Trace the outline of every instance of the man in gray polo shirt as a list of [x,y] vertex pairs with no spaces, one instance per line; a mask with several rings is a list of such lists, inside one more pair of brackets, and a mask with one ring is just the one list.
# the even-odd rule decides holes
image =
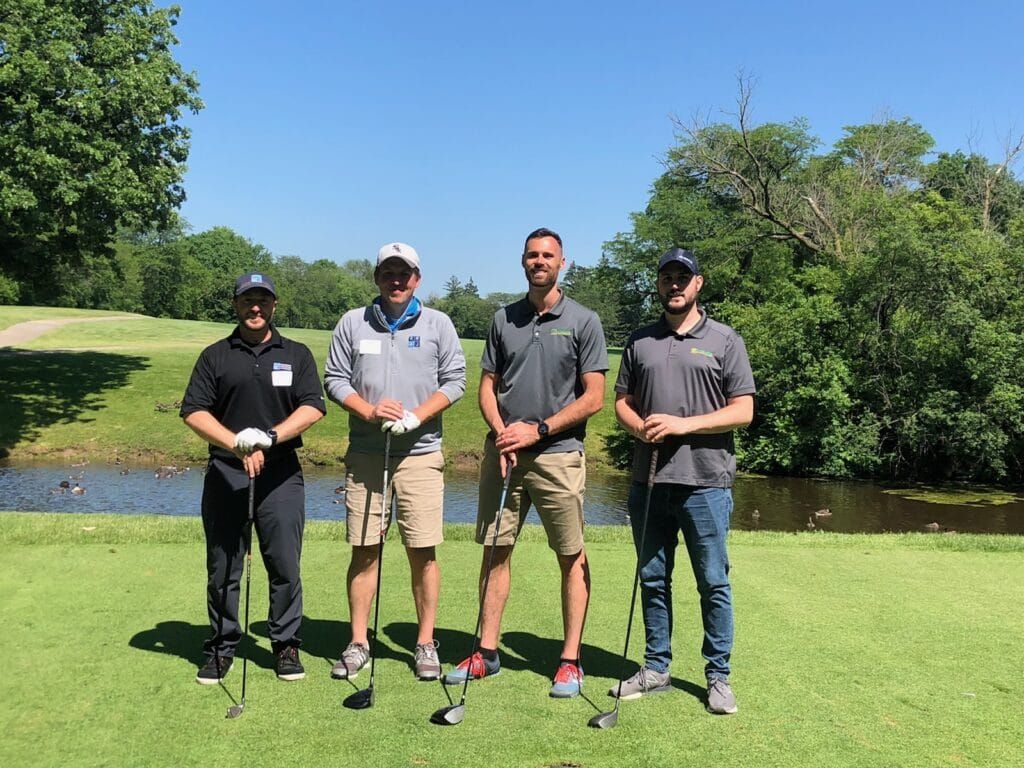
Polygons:
[[583,444],[587,419],[602,408],[608,359],[603,331],[598,315],[565,296],[556,283],[565,262],[558,233],[540,228],[527,237],[521,261],[530,287],[526,297],[499,310],[494,317],[483,354],[479,401],[482,414],[489,428],[481,470],[476,540],[484,546],[481,585],[486,575],[502,481],[507,471],[512,473],[483,605],[479,652],[465,660],[444,678],[447,684],[462,684],[468,675],[474,679],[496,674],[501,669],[497,651],[502,613],[509,594],[511,551],[531,505],[536,507],[560,566],[564,638],[561,657],[550,693],[553,697],[568,698],[580,694],[583,676],[579,658],[583,625],[589,598],[590,580],[583,540],[583,495],[585,479]]
[[368,617],[376,590],[382,507],[385,431],[391,431],[389,487],[395,502],[397,523],[410,565],[414,601],[418,620],[418,636],[414,656],[414,672],[420,680],[435,680],[442,674],[433,634],[439,594],[440,575],[434,547],[442,542],[443,480],[444,460],[441,453],[442,412],[463,395],[466,381],[465,360],[454,326],[446,314],[422,305],[413,293],[420,283],[420,259],[414,248],[403,243],[389,243],[380,249],[374,276],[381,295],[368,306],[346,312],[333,332],[324,378],[327,394],[349,413],[349,450],[345,458],[347,538],[353,549],[347,576],[352,638],[330,673],[337,679],[353,679],[369,660]]
[[[634,454],[633,479],[628,505],[640,566],[641,598],[646,634],[645,665],[621,685],[621,698],[628,699],[671,690],[672,578],[678,535],[681,530],[699,592],[704,635],[702,650],[708,687],[707,710],[718,715],[737,712],[736,700],[728,682],[733,635],[733,614],[726,539],[732,507],[731,489],[736,471],[732,430],[748,425],[753,417],[755,385],[743,341],[732,328],[708,318],[697,302],[703,282],[694,253],[675,247],[661,256],[656,286],[665,312],[659,321],[632,334],[624,350],[616,386],[616,415],[621,425],[639,440]],[[656,445],[659,455],[644,540],[640,541],[651,452]],[[620,689],[617,684],[608,693],[614,697]]]

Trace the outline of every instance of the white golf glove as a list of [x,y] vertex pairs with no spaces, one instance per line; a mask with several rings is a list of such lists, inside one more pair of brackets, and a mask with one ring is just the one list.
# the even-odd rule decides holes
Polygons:
[[235,449],[245,454],[250,454],[258,449],[261,450],[269,449],[272,444],[272,438],[265,432],[255,428],[246,428],[239,432],[235,437]]
[[382,424],[382,431],[389,431],[394,435],[400,435],[416,429],[421,425],[421,421],[415,414],[410,411],[406,410],[402,419],[394,421],[387,421]]

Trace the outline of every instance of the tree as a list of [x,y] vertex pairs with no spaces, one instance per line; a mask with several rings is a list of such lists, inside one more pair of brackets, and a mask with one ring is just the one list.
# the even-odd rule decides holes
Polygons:
[[73,284],[86,261],[112,257],[111,243],[120,225],[141,229],[167,223],[186,196],[181,185],[190,132],[177,122],[184,109],[201,110],[195,75],[184,72],[172,54],[179,8],[157,8],[151,0],[106,0],[102,3],[70,0],[7,0],[0,16],[0,254],[0,291],[13,280],[19,285],[20,302],[53,302]]

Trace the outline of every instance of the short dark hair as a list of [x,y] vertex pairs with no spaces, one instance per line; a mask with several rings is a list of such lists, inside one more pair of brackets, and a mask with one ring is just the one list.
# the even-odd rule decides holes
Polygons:
[[542,227],[531,232],[526,238],[524,242],[524,254],[526,251],[526,247],[530,239],[550,237],[556,240],[561,248],[563,247],[562,240],[558,233],[550,229]]

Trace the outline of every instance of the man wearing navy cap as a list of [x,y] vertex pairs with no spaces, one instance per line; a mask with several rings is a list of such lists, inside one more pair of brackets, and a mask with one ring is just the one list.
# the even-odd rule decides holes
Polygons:
[[[732,430],[749,425],[753,417],[755,385],[743,340],[732,328],[710,319],[697,302],[704,280],[693,252],[674,247],[660,257],[656,285],[664,313],[658,321],[633,333],[624,349],[616,386],[616,419],[637,439],[628,507],[639,559],[642,607],[646,632],[645,664],[635,675],[610,689],[609,695],[630,699],[671,690],[672,579],[678,536],[681,531],[700,595],[708,711],[718,715],[737,712],[736,700],[728,681],[733,635],[733,613],[726,539],[732,507],[731,489],[736,471]],[[643,542],[644,507],[652,448],[658,448],[658,458]]]
[[302,606],[302,588],[299,569],[304,521],[304,488],[301,467],[294,451],[303,444],[300,435],[324,415],[325,405],[315,360],[307,347],[282,337],[271,323],[278,300],[272,279],[261,273],[247,273],[236,280],[233,303],[239,326],[229,336],[208,347],[199,355],[179,411],[186,424],[209,444],[209,460],[202,497],[202,514],[207,550],[207,602],[212,635],[204,645],[208,657],[195,678],[199,684],[218,684],[230,669],[241,634],[238,613],[240,581],[243,568],[250,478],[255,484],[254,525],[269,579],[268,631],[276,659],[276,676],[285,681],[305,677],[298,653]]

